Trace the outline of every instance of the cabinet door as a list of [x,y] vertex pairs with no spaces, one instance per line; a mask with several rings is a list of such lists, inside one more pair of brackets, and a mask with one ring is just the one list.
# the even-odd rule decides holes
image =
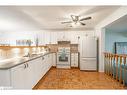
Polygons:
[[52,58],[51,54],[47,54],[49,55],[45,55],[44,58],[44,59],[41,57],[30,61],[21,65],[15,67],[11,69],[11,75],[12,87],[15,89],[32,89],[37,83],[46,73],[51,67],[52,65],[51,61],[52,63]]
[[56,53],[52,53],[52,66],[56,66]]
[[71,53],[71,66],[74,67],[78,67],[78,53]]
[[45,42],[43,43],[48,44],[50,43],[50,32],[44,32],[44,40]]
[[75,59],[74,53],[71,53],[71,66],[74,67]]
[[63,32],[57,32],[57,41],[59,41],[63,40],[64,37],[65,39],[65,33]]
[[51,54],[47,54],[46,56],[45,54],[45,58],[44,69],[44,74],[51,68],[52,64],[52,58]]
[[50,39],[52,45],[53,44],[57,44],[57,32],[50,32],[51,37],[50,35],[51,39],[50,37],[51,41]]
[[29,75],[29,80],[31,80],[30,85],[30,87],[33,87],[35,85],[37,85],[35,84],[39,81],[40,75],[40,58],[37,58],[37,59],[30,61],[29,60],[28,66],[30,67],[27,68],[29,72],[28,71]]
[[33,88],[38,82],[42,77],[42,69],[41,71],[42,67],[42,61],[41,57],[36,59],[35,59],[28,62],[28,66],[27,71],[29,78],[27,79],[28,81],[28,88]]
[[35,61],[30,61],[26,63],[21,65],[17,66],[16,67],[11,69],[11,73],[12,87],[15,89],[32,89],[33,87],[37,82],[37,75],[34,73],[36,73],[35,70],[36,72],[35,67],[35,63],[34,65]]
[[71,33],[73,32],[67,32],[66,35],[67,40],[71,41],[71,44],[77,44],[78,42],[78,37],[76,33],[75,32]]
[[27,76],[26,72],[26,68],[25,64],[23,64],[18,66],[17,66],[11,69],[11,81],[13,89],[25,89],[26,85],[25,82],[28,76]]
[[79,63],[79,57],[78,53],[75,53],[75,67],[78,67]]
[[45,61],[44,57],[40,57],[39,60],[39,62],[36,69],[38,73],[38,81],[44,76],[43,72],[44,68],[44,61],[45,63],[44,59]]
[[0,86],[3,87],[8,86],[6,87],[11,87],[11,81],[10,76],[11,72],[10,74],[10,69],[8,70],[0,70]]
[[47,57],[47,70],[49,70],[51,68],[52,64],[52,54],[48,54]]

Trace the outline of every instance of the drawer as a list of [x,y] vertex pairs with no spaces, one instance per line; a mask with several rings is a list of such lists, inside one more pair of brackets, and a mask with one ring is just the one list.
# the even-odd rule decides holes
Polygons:
[[78,67],[78,63],[74,63],[76,62],[70,64],[72,65],[70,66],[74,67]]
[[75,57],[75,55],[70,55],[73,57]]
[[78,67],[78,64],[74,64],[74,67]]
[[78,56],[78,53],[75,53],[75,56]]
[[96,63],[97,65],[96,61],[96,57],[95,59],[93,58],[89,58],[85,59],[81,59],[80,66],[80,70],[96,70],[97,68]]
[[75,59],[75,57],[71,57],[71,59]]
[[71,63],[75,63],[75,60],[71,60]]
[[78,60],[75,60],[75,63],[78,63]]

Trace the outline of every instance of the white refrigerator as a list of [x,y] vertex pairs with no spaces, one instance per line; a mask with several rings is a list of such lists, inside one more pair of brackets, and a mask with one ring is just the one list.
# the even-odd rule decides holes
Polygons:
[[80,45],[80,70],[96,71],[97,69],[97,39],[98,38],[94,37],[83,36],[82,38],[81,36],[80,43],[79,47]]

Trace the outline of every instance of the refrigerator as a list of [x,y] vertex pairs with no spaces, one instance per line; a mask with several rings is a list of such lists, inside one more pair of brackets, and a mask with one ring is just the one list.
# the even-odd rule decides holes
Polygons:
[[79,44],[80,48],[80,70],[97,71],[97,38],[95,37],[91,37],[85,36],[81,38],[80,41],[80,46]]

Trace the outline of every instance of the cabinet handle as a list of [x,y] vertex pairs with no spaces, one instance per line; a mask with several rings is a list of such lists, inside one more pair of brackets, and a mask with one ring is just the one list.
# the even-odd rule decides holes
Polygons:
[[44,57],[42,57],[42,60],[44,60]]
[[26,63],[27,65],[27,69],[29,67],[28,63]]
[[26,64],[24,64],[24,70],[26,68]]

